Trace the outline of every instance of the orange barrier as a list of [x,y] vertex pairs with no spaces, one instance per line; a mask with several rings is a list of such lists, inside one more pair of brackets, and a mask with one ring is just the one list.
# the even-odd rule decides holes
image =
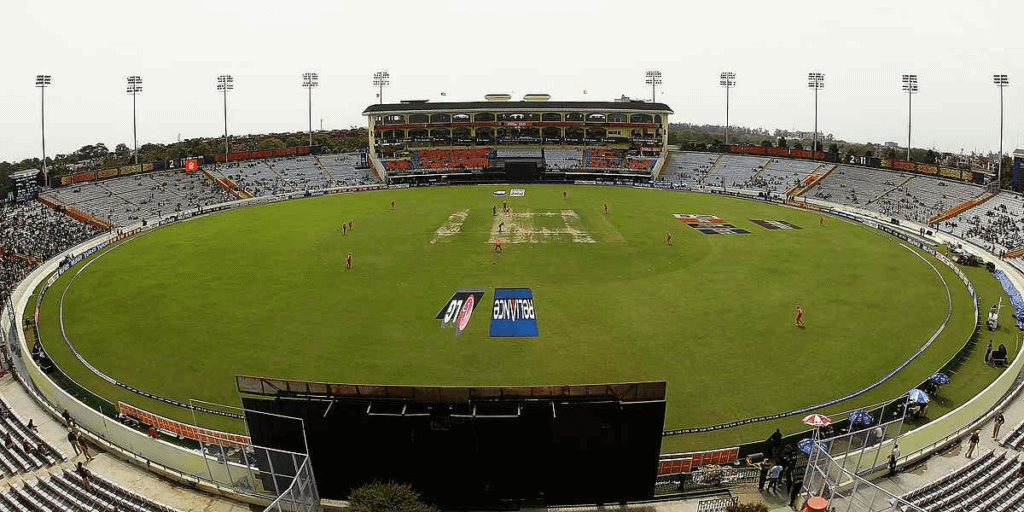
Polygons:
[[995,196],[995,194],[986,194],[982,196],[974,198],[957,205],[939,214],[932,217],[928,220],[928,223],[942,222],[958,215],[970,209],[982,204]]
[[118,401],[118,408],[120,413],[136,419],[145,424],[153,426],[161,430],[172,433],[178,436],[203,442],[227,447],[243,448],[250,445],[251,441],[249,437],[189,425],[154,414]]
[[1017,258],[1024,255],[1024,246],[1016,248],[1009,251],[1005,254],[1005,258],[1008,259]]
[[662,455],[659,462],[658,475],[667,475],[690,472],[700,466],[711,464],[721,465],[736,462],[739,458],[739,447],[733,447],[724,449],[700,452],[696,452]]

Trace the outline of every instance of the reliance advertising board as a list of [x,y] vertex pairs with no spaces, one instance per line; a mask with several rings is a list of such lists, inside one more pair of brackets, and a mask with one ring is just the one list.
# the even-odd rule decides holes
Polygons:
[[539,337],[536,313],[532,291],[527,288],[495,288],[489,335],[491,337]]

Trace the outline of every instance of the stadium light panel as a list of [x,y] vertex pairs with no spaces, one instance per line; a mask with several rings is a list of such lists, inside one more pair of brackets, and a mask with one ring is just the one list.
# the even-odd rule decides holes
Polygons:
[[142,80],[140,76],[128,76],[127,79],[127,88],[126,92],[129,94],[137,94],[142,92]]
[[901,89],[909,94],[912,94],[918,92],[918,78],[916,74],[903,74],[902,78],[903,85]]

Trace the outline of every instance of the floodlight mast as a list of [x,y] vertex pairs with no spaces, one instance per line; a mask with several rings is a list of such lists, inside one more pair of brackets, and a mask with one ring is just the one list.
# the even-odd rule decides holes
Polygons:
[[386,70],[374,72],[373,79],[373,85],[378,87],[378,93],[379,103],[382,104],[383,102],[383,88],[389,85],[389,72]]
[[1003,117],[1004,113],[1003,106],[1003,89],[1009,85],[1007,74],[995,74],[993,78],[995,85],[999,88],[1000,96],[1000,129],[999,152],[997,172],[997,191],[1002,187],[1002,180],[1001,176],[1002,172],[1003,152],[1003,132],[1004,124]]
[[223,93],[224,128],[225,148],[225,166],[228,162],[229,148],[227,124],[227,95],[228,91],[233,90],[233,76],[229,75],[220,75],[217,79],[217,90]]
[[818,91],[824,88],[824,82],[825,74],[818,72],[810,72],[808,75],[808,87],[814,90],[814,103],[815,107],[814,122],[814,133],[812,139],[812,159],[816,159],[817,148],[818,144]]
[[127,79],[127,93],[133,97],[133,135],[134,157],[134,164],[138,164],[137,128],[136,107],[136,96],[142,92],[142,80],[140,76],[129,76]]
[[735,73],[730,71],[727,71],[720,73],[720,85],[726,89],[726,129],[725,140],[726,145],[729,145],[729,90],[736,86]]
[[41,130],[42,152],[42,170],[44,178],[44,181],[48,182],[48,171],[46,161],[45,136],[45,88],[51,85],[52,79],[50,75],[36,75],[35,87],[40,88],[41,94]]
[[911,159],[911,137],[912,115],[912,96],[918,92],[918,78],[916,74],[904,74],[902,77],[903,86],[902,84],[902,90],[908,94],[908,136],[907,159],[908,163]]
[[309,146],[313,147],[312,128],[311,94],[313,88],[318,87],[318,73],[312,72],[307,72],[302,75],[303,79],[302,86],[308,90],[309,112]]
[[662,74],[660,70],[647,70],[645,76],[646,76],[645,83],[652,87],[652,103],[656,101],[656,87],[662,84]]

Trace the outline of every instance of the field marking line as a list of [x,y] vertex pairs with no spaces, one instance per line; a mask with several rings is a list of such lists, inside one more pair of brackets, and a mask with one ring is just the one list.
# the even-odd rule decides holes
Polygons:
[[462,231],[462,226],[469,214],[469,208],[461,211],[455,212],[450,215],[445,223],[436,230],[434,235],[430,241],[432,245],[440,241],[448,241]]

